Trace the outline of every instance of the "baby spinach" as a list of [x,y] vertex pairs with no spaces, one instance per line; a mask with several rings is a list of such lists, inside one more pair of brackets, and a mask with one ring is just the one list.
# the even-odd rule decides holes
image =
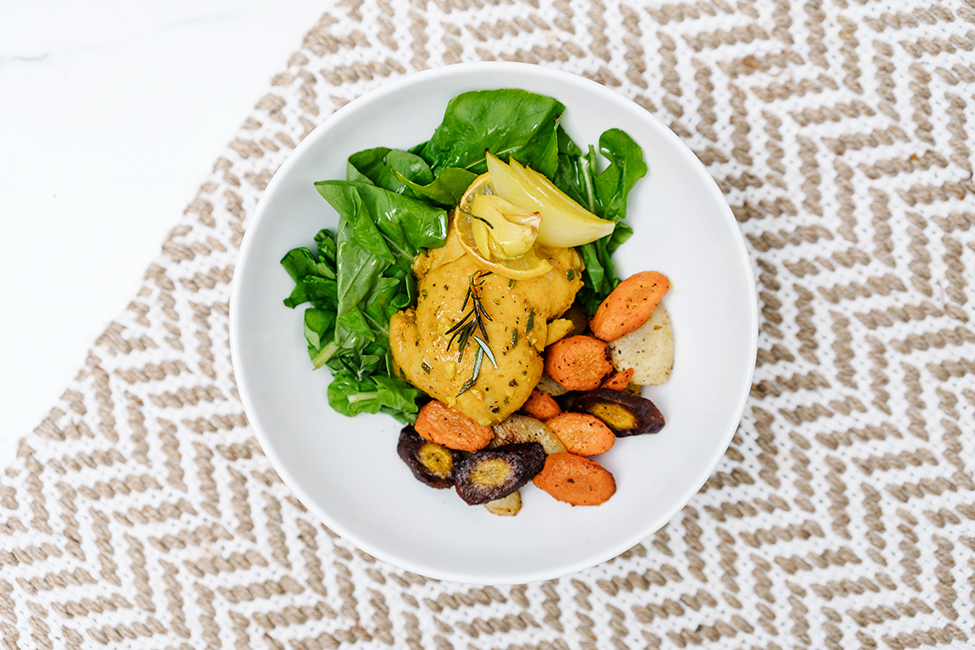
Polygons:
[[443,120],[430,139],[418,152],[429,164],[435,173],[448,168],[461,168],[477,174],[486,173],[485,151],[490,151],[505,161],[511,155],[520,162],[550,177],[554,175],[558,164],[557,126],[566,107],[553,98],[517,89],[466,92],[457,96],[448,103]]
[[362,413],[387,413],[403,423],[409,423],[416,419],[408,414],[417,412],[415,400],[424,394],[406,382],[394,377],[377,375],[359,379],[349,376],[337,376],[328,387],[328,397],[330,405],[336,410],[346,416],[352,416]]
[[369,183],[394,192],[403,193],[409,181],[422,186],[433,182],[434,176],[429,166],[423,158],[405,151],[383,147],[360,151],[350,156],[347,162],[347,180],[352,181]]
[[338,349],[338,345],[334,341],[334,326],[336,318],[336,312],[331,310],[323,310],[315,308],[307,308],[304,314],[304,332],[308,347],[308,351],[315,368],[319,368],[327,362]]
[[426,161],[415,153],[382,147],[359,151],[349,157],[347,165],[347,180],[372,184],[390,191],[450,208],[456,205],[466,189],[476,177],[474,173],[463,169],[452,167],[441,170],[435,175]]
[[[414,257],[424,250],[443,245],[446,235],[446,212],[436,206],[392,192],[367,182],[327,181],[315,184],[318,190],[340,216],[336,234],[324,229],[316,236],[317,256],[305,247],[287,252],[281,263],[297,284],[285,303],[290,308],[310,301],[313,306],[305,311],[304,330],[310,356],[316,368],[326,365],[333,371],[333,388],[328,389],[330,404],[341,412],[376,412],[380,407],[408,419],[416,413],[415,395],[421,394],[401,380],[390,381],[391,365],[388,337],[390,317],[413,301],[416,290],[410,270]],[[373,393],[378,381],[383,387],[372,401],[351,401],[343,397],[343,388],[354,384],[359,388],[370,380]]]
[[605,131],[599,138],[599,153],[610,161],[607,167],[593,178],[600,216],[615,221],[619,221],[626,217],[626,203],[628,195],[637,181],[647,174],[647,167],[643,159],[642,150],[630,136],[621,130],[616,128]]
[[336,281],[310,275],[301,277],[296,281],[296,285],[290,296],[284,301],[285,305],[292,308],[309,301],[317,307],[325,309],[337,304],[338,299],[337,285]]
[[406,194],[447,207],[453,207],[458,203],[466,190],[478,175],[465,169],[451,167],[441,170],[437,175],[434,181],[426,185],[421,185],[405,179]]
[[363,248],[374,255],[406,269],[410,267],[413,259],[421,250],[442,245],[446,235],[446,212],[442,209],[420,200],[415,199],[369,184],[345,181],[319,181],[314,186],[339,214],[342,223],[353,227],[343,238],[341,228],[337,241],[339,248],[338,266],[341,274],[342,265],[342,242],[351,238],[353,247]]
[[560,128],[558,143],[558,167],[553,179],[557,186],[575,200],[598,216],[618,222],[626,216],[626,200],[634,184],[648,172],[640,146],[627,134],[619,129],[610,129],[601,134],[598,144],[600,154],[610,162],[602,171],[598,171],[598,162],[594,147],[590,146],[584,151]]
[[287,253],[281,262],[291,277],[297,281],[300,277],[311,276],[319,277],[335,280],[334,259],[330,261],[326,259],[320,262],[316,259],[311,251],[306,248],[298,248]]

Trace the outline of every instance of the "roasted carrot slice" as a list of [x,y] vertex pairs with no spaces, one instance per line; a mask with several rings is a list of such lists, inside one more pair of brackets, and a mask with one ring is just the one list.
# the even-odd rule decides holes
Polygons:
[[482,449],[490,443],[494,434],[491,428],[480,424],[457,410],[434,399],[420,409],[414,428],[421,437],[450,449],[473,452]]
[[601,388],[623,391],[628,387],[631,379],[635,371],[632,367],[628,369],[617,372],[613,375],[601,385]]
[[548,421],[547,424],[566,447],[567,451],[580,456],[590,456],[600,454],[609,450],[615,442],[616,436],[599,418],[587,413],[565,413]]
[[586,458],[566,452],[547,456],[544,467],[533,479],[534,484],[558,500],[575,505],[598,505],[608,500],[616,491],[615,479],[611,473],[596,462]]
[[610,348],[605,342],[592,337],[579,335],[560,340],[547,348],[545,352],[545,372],[558,383],[567,390],[593,390],[599,387],[613,371]]
[[561,409],[556,401],[550,396],[536,389],[532,391],[530,396],[521,409],[522,413],[538,420],[545,421],[555,417],[562,413]]
[[671,287],[667,277],[657,272],[648,271],[636,274],[624,280],[603,300],[590,322],[590,328],[595,336],[605,341],[613,341],[638,328],[649,318],[654,308]]

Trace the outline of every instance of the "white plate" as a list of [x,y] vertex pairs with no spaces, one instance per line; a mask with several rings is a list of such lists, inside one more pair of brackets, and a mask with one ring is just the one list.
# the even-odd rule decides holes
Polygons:
[[[275,175],[247,229],[235,274],[230,316],[233,363],[243,405],[265,451],[287,485],[327,526],[373,556],[422,575],[467,583],[506,584],[545,580],[594,566],[637,544],[672,518],[705,482],[733,436],[749,391],[757,344],[757,306],[753,276],[739,228],[720,191],[692,152],[670,131],[641,107],[584,78],[535,66],[505,62],[447,66],[399,79],[345,106],[309,135]],[[292,311],[281,304],[294,284],[278,262],[289,249],[303,245],[314,247],[313,236],[323,227],[335,228],[338,217],[312,186],[316,180],[345,178],[347,155],[377,145],[407,148],[430,137],[451,98],[464,91],[506,87],[522,88],[555,97],[565,104],[564,127],[579,145],[595,144],[602,130],[617,126],[641,144],[650,171],[629,196],[628,221],[636,234],[615,254],[621,278],[643,270],[660,270],[673,284],[664,301],[672,322],[676,345],[675,369],[666,385],[644,389],[668,420],[662,433],[623,439],[597,460],[614,474],[619,490],[600,507],[570,507],[529,485],[522,489],[523,507],[518,516],[504,519],[463,503],[452,490],[434,490],[417,481],[395,452],[400,425],[386,415],[341,416],[326,404],[327,370],[312,371],[302,333],[302,307]]]

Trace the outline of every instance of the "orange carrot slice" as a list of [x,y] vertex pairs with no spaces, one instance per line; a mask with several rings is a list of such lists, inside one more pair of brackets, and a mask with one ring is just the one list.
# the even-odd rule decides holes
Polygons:
[[592,390],[598,388],[613,371],[611,350],[605,342],[589,336],[580,335],[562,339],[545,349],[545,372],[553,379],[567,390]]
[[494,434],[491,428],[480,424],[457,410],[439,401],[435,400],[426,404],[420,410],[414,428],[421,437],[451,449],[462,451],[477,451],[488,445],[493,438]]
[[616,438],[615,434],[596,416],[586,413],[564,413],[559,416],[550,420],[546,423],[555,433],[569,452],[581,456],[591,456],[606,452],[614,445]]
[[596,313],[590,321],[590,328],[595,336],[605,341],[613,341],[638,328],[649,318],[654,308],[671,287],[667,277],[657,272],[648,271],[636,274],[622,281],[604,300],[597,309]]
[[538,420],[545,421],[555,417],[562,413],[561,409],[556,401],[549,395],[538,390],[533,390],[530,396],[521,409],[522,413]]
[[533,479],[534,484],[558,500],[575,505],[598,505],[608,500],[616,492],[616,484],[613,475],[599,464],[587,458],[564,452],[547,456],[544,468]]

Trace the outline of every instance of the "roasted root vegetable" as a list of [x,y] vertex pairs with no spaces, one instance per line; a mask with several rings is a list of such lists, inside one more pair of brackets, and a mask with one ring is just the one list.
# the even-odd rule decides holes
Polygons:
[[615,442],[616,436],[600,419],[593,415],[586,413],[564,413],[546,423],[564,445],[568,452],[582,456],[589,456],[601,454],[611,449]]
[[658,303],[670,287],[668,278],[660,273],[649,271],[636,274],[622,281],[602,302],[590,322],[590,328],[595,336],[605,341],[613,341],[638,328],[645,323]]
[[517,444],[482,450],[473,454],[460,464],[455,477],[455,488],[459,496],[470,505],[477,505],[500,499],[517,490],[535,476],[544,466],[546,456],[541,444],[533,442]]
[[539,380],[535,388],[539,391],[553,397],[558,397],[567,393],[568,391],[552,378],[546,374],[543,374]]
[[659,432],[665,424],[663,416],[651,400],[628,392],[601,388],[577,396],[573,405],[574,410],[594,415],[604,422],[618,437],[622,437]]
[[463,460],[463,456],[460,452],[449,449],[443,446],[420,437],[416,432],[413,426],[408,425],[402,429],[397,446],[397,453],[410,469],[418,480],[432,487],[439,489],[453,487],[456,469]]
[[522,413],[538,420],[545,421],[560,415],[562,411],[557,402],[549,395],[538,390],[533,390],[529,398],[521,408]]
[[534,418],[517,415],[512,415],[494,427],[495,436],[489,447],[493,448],[511,444],[536,442],[540,444],[546,454],[565,452],[566,448],[555,433],[544,423]]
[[614,475],[593,460],[569,453],[549,455],[541,472],[533,479],[533,483],[556,499],[574,505],[598,505],[608,500],[617,491]]
[[584,334],[588,328],[589,316],[584,306],[580,303],[576,302],[562,315],[562,318],[572,321],[573,327],[568,335],[575,335]]
[[661,385],[668,379],[674,364],[674,341],[669,316],[662,305],[657,305],[647,321],[635,330],[610,343],[614,367],[632,371],[632,382],[638,385]]
[[602,384],[601,388],[623,391],[628,387],[634,374],[634,368],[629,368],[615,373]]
[[559,340],[545,350],[545,372],[564,388],[569,391],[578,390],[583,391],[597,389],[613,372],[611,349],[605,342],[592,337],[579,335]]
[[519,491],[516,491],[504,497],[487,502],[483,505],[488,511],[497,516],[513,516],[517,515],[521,508],[522,502]]
[[439,401],[433,400],[422,407],[414,424],[415,431],[425,439],[455,450],[473,452],[483,448],[489,444],[494,436],[492,429],[475,421],[471,418]]

